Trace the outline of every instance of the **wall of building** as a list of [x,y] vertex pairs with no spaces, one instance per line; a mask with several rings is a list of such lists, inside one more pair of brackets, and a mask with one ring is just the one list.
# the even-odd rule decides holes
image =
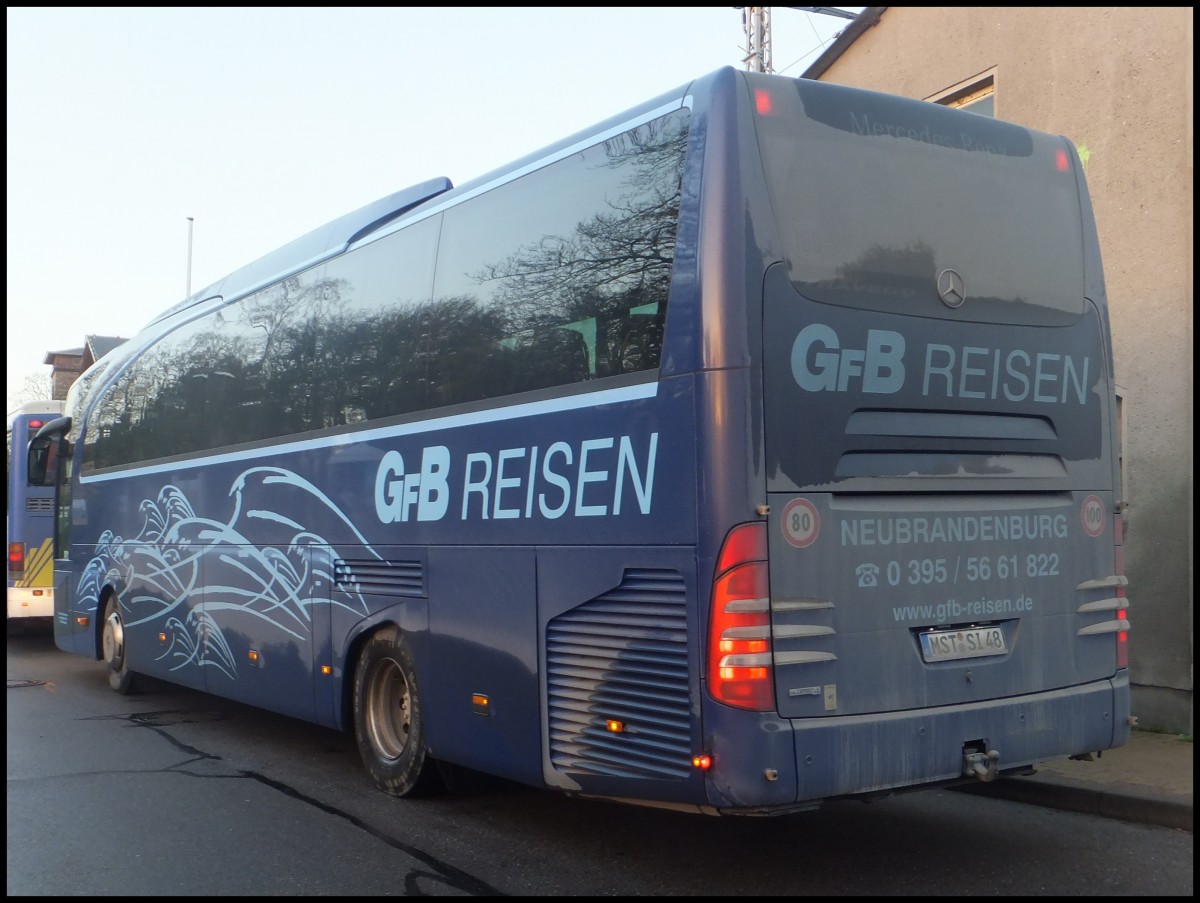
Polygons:
[[47,363],[51,364],[52,369],[50,374],[51,396],[52,400],[65,400],[70,387],[82,373],[84,368],[82,355],[74,355],[58,354],[48,356]]
[[1126,569],[1130,582],[1130,657],[1135,711],[1142,727],[1192,733],[1192,307],[1193,187],[1192,176],[1192,7],[1104,8],[890,8],[821,74],[820,79],[930,100],[980,74],[994,73],[996,117],[1071,138],[1085,159],[1105,266],[1119,392],[1123,395]]

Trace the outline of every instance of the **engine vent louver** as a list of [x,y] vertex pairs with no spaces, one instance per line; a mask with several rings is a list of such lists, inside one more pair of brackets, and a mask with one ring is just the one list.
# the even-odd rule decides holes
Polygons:
[[418,561],[382,561],[375,559],[338,559],[335,563],[334,579],[336,587],[340,590],[351,593],[411,596],[421,596],[425,594],[423,565]]
[[[563,773],[680,781],[690,774],[692,757],[690,720],[686,590],[682,576],[676,571],[627,569],[619,586],[551,620],[547,626],[547,659],[549,748],[552,764]],[[621,725],[617,732],[609,728],[610,721]]]

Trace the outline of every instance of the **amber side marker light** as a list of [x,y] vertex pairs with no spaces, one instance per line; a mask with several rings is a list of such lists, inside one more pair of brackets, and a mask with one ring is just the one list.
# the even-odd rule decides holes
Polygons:
[[694,767],[703,771],[706,771],[710,769],[712,764],[712,759],[710,755],[706,754],[700,754],[693,757],[692,762]]
[[625,723],[619,720],[613,719],[608,719],[606,723],[607,730],[614,733],[621,733],[626,731]]

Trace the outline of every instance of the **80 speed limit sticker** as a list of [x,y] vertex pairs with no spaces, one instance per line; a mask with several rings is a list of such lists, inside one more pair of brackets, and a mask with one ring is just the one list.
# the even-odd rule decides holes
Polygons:
[[782,532],[788,543],[797,548],[804,548],[812,544],[819,534],[820,520],[816,507],[808,499],[798,498],[788,502],[782,512]]

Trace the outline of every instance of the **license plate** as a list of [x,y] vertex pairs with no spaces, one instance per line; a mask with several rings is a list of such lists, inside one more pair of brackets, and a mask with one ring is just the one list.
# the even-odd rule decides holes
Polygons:
[[1007,650],[1004,634],[1000,627],[995,626],[953,630],[931,631],[919,634],[923,656],[925,662],[933,662],[990,656],[1005,654]]

